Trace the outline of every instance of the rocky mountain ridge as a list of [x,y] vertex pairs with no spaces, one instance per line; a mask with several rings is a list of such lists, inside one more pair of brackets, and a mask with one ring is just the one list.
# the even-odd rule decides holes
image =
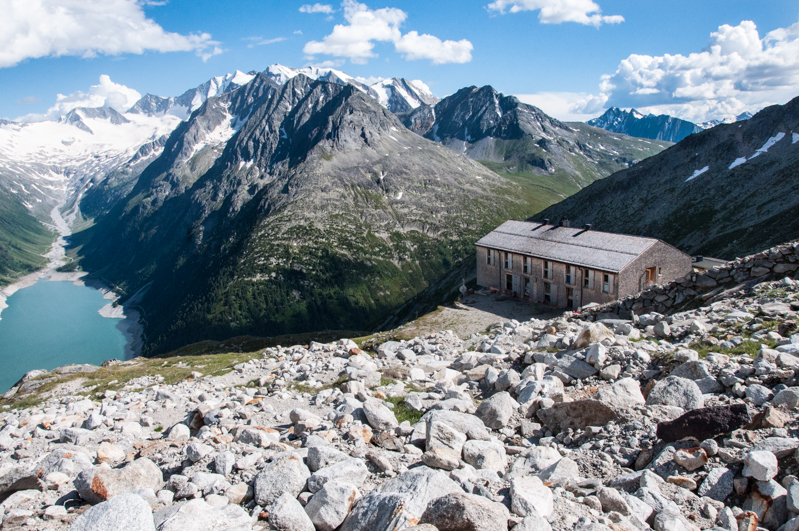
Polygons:
[[612,106],[602,116],[585,122],[589,125],[601,128],[612,132],[625,134],[634,137],[664,140],[676,143],[688,136],[716,126],[722,124],[728,124],[746,120],[752,117],[752,113],[744,112],[733,119],[713,120],[697,124],[668,115],[645,115],[634,109],[627,111]]
[[[570,313],[553,319],[499,322],[486,332],[461,339],[446,331],[400,341],[314,343],[270,348],[253,353],[104,363],[102,367],[70,366],[27,374],[4,398],[0,422],[0,509],[4,529],[103,531],[122,528],[148,531],[297,530],[447,531],[686,530],[794,529],[799,523],[799,438],[797,372],[799,368],[799,284],[785,271],[772,273],[744,290],[691,310],[662,315],[642,308],[632,319]],[[796,242],[779,247],[796,256]]]
[[569,185],[570,191],[575,191],[616,171],[630,167],[671,144],[629,138],[579,123],[564,123],[549,116],[534,106],[522,103],[515,96],[505,96],[488,85],[480,88],[472,86],[464,88],[432,106],[422,105],[413,110],[400,115],[405,126],[416,133],[476,160],[485,161],[490,168],[505,173],[525,173],[542,176],[552,176]]
[[795,238],[799,233],[795,215],[799,165],[799,97],[785,104],[768,107],[747,121],[720,125],[689,137],[679,143],[631,168],[595,183],[573,196],[535,216],[538,220],[546,218],[556,220],[567,218],[579,225],[590,223],[597,229],[659,238],[693,255],[703,255],[729,259],[752,253],[763,247]]
[[689,135],[702,131],[703,127],[688,121],[665,115],[654,116],[654,114],[644,115],[633,109],[626,111],[612,106],[602,116],[588,121],[587,124],[610,131],[636,137],[663,140],[677,143]]

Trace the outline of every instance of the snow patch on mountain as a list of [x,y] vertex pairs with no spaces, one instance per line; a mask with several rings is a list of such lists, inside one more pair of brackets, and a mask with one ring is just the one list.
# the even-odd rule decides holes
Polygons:
[[750,160],[764,153],[767,153],[770,148],[779,141],[786,136],[784,132],[780,132],[775,135],[767,140],[762,147],[757,150],[749,159]]
[[739,157],[741,158],[736,158],[734,162],[730,164],[729,168],[727,168],[731,170],[734,168],[746,162],[747,161],[746,157]]
[[692,180],[709,170],[709,166],[706,166],[700,169],[696,170],[695,170],[693,174],[684,181],[686,182],[690,181]]

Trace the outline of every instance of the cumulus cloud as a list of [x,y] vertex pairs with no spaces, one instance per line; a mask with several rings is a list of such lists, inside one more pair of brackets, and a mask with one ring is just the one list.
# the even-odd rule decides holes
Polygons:
[[644,112],[672,114],[693,121],[732,117],[746,110],[757,110],[769,104],[782,103],[796,96],[799,83],[799,23],[772,31],[761,38],[753,21],[743,21],[737,26],[723,25],[711,34],[708,46],[697,53],[655,56],[633,54],[621,61],[615,73],[601,77],[599,94],[585,99],[582,109],[587,112],[601,102],[601,106],[634,107]]
[[600,6],[591,0],[496,0],[487,6],[492,11],[516,13],[523,11],[539,11],[538,18],[541,23],[548,24],[560,24],[564,22],[571,22],[598,27],[603,24],[615,24],[623,22],[624,18],[619,15],[612,15],[608,16],[602,15]]
[[183,35],[166,31],[145,15],[142,3],[135,0],[3,0],[3,15],[0,19],[0,67],[11,67],[27,59],[45,57],[72,56],[93,57],[99,54],[114,55],[125,53],[141,54],[147,51],[171,52],[178,51],[193,51],[206,62],[209,58],[222,52],[218,42],[212,40],[211,35],[206,33]]
[[402,54],[406,60],[429,59],[432,64],[459,63],[470,62],[473,45],[468,40],[452,41],[442,41],[438,38],[429,34],[420,35],[415,30],[403,35],[399,28],[407,18],[407,14],[402,10],[389,7],[373,10],[355,0],[345,0],[341,5],[347,24],[337,24],[330,35],[326,36],[322,41],[309,41],[302,50],[309,56],[321,54],[347,58],[353,63],[364,64],[371,58],[377,57],[373,50],[376,42],[394,42],[396,51]]
[[312,5],[303,5],[299,8],[299,12],[312,14],[313,13],[317,13],[332,14],[334,11],[331,5],[316,3]]
[[68,95],[58,94],[54,105],[43,114],[31,114],[18,118],[19,121],[31,122],[47,120],[56,120],[75,108],[80,107],[110,107],[120,112],[125,112],[131,107],[142,97],[139,92],[124,85],[113,82],[108,75],[101,75],[98,84],[90,86],[87,92],[76,91]]
[[463,39],[459,41],[442,41],[437,37],[426,34],[420,35],[414,30],[402,36],[395,44],[396,50],[404,55],[405,60],[430,59],[434,65],[449,63],[465,63],[470,62],[472,58],[471,53],[473,46],[470,41]]

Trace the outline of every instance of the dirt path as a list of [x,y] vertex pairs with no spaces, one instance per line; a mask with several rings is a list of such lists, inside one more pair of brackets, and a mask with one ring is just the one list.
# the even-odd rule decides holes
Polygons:
[[444,330],[451,330],[459,337],[463,339],[467,338],[474,333],[483,333],[493,324],[514,319],[521,321],[528,320],[534,317],[544,319],[548,319],[563,313],[541,305],[520,299],[494,293],[488,294],[475,293],[464,298],[461,302],[449,307],[442,307],[404,326],[398,330],[396,335],[401,338],[407,339]]

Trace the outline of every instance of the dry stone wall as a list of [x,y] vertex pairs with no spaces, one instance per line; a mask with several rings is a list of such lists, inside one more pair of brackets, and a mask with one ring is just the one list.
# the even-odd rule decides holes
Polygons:
[[799,268],[799,240],[795,240],[758,253],[731,261],[702,273],[693,272],[683,277],[664,285],[656,285],[636,295],[603,305],[588,305],[581,310],[582,318],[607,318],[609,314],[623,318],[631,318],[633,314],[638,315],[653,312],[666,314],[700,306],[731,295],[735,292],[745,290],[754,284],[796,275]]

